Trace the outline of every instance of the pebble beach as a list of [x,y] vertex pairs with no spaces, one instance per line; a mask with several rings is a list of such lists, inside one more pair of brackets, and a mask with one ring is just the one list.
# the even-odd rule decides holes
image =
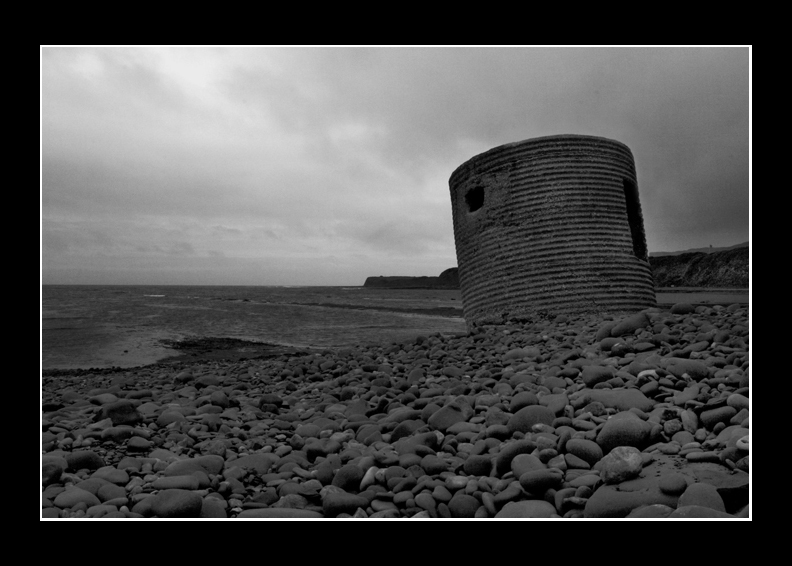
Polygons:
[[465,336],[425,335],[407,343],[376,344],[242,360],[199,360],[126,369],[44,372],[42,379],[42,518],[177,519],[540,519],[563,518],[610,519],[750,519],[750,437],[749,312],[746,304],[703,306],[679,303],[671,307],[613,316],[568,316],[481,326]]

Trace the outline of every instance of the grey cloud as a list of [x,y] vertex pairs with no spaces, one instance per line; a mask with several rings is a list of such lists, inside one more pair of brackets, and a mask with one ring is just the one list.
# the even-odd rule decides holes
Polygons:
[[[340,260],[327,268],[329,279],[350,276],[352,285],[382,258],[398,259],[401,270],[424,269],[430,264],[455,262],[447,181],[453,170],[476,153],[507,142],[556,133],[580,133],[614,138],[627,144],[635,154],[641,198],[650,250],[670,250],[705,245],[731,245],[748,238],[749,116],[748,48],[153,48],[45,48],[42,52],[42,250],[45,266],[54,265],[59,256],[76,258],[98,253],[141,256],[128,265],[144,267],[146,253],[157,270],[168,268],[153,258],[171,256],[173,268],[186,276],[206,268],[216,278],[234,270],[242,278],[264,270],[276,280],[307,276],[310,257],[336,256]],[[220,271],[203,261],[209,254],[226,267]],[[112,240],[91,239],[90,230],[107,235]],[[130,270],[107,260],[107,269]],[[96,269],[96,259],[84,264],[86,272]],[[252,268],[257,255],[266,266]]]

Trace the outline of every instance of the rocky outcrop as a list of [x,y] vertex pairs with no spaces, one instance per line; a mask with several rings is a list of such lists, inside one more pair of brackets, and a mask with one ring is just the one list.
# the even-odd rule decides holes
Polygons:
[[[736,248],[732,248],[710,253],[694,252],[671,255],[650,256],[649,261],[656,287],[749,288],[749,250],[747,246]],[[366,278],[365,287],[398,288],[441,288],[455,289],[459,288],[458,268],[454,267],[444,271],[437,277],[411,277],[407,276],[379,277]]]
[[749,288],[749,247],[742,247],[708,254],[700,252],[687,253],[649,258],[656,287],[697,287],[720,288]]
[[449,268],[436,277],[426,276],[415,277],[407,276],[388,276],[368,277],[364,283],[364,287],[378,288],[431,289],[441,289],[445,288],[454,289],[459,288],[458,268]]
[[454,288],[459,288],[459,279],[458,268],[454,267],[455,268],[450,268],[442,272],[439,277],[440,286]]

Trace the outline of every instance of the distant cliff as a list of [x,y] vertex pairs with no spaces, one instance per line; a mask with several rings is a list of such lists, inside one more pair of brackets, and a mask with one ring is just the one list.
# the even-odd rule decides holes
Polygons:
[[379,288],[447,288],[454,289],[459,288],[458,268],[449,268],[436,277],[426,276],[417,277],[403,276],[390,276],[368,277],[364,283],[364,287]]
[[441,286],[445,286],[450,287],[459,288],[459,281],[458,268],[454,267],[455,268],[450,268],[441,273],[438,279],[439,279]]
[[[674,255],[668,254],[648,257],[656,287],[745,288],[749,288],[749,247],[743,246],[710,253],[698,252],[682,253]],[[398,276],[386,277],[368,277],[364,283],[364,287],[395,288],[459,288],[458,268],[449,268],[436,277],[425,276],[421,277]]]
[[676,255],[669,255],[649,258],[655,282],[655,287],[698,287],[721,288],[749,288],[749,247],[740,247],[712,253],[693,252]]

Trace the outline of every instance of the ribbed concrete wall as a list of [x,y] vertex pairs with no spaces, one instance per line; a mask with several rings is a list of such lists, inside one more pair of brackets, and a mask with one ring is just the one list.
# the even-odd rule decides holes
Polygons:
[[469,327],[514,317],[527,318],[539,315],[622,312],[637,311],[656,304],[639,200],[633,155],[626,145],[609,139],[575,135],[560,135],[533,139],[500,146],[470,159],[454,171],[450,179],[454,231],[465,318]]

